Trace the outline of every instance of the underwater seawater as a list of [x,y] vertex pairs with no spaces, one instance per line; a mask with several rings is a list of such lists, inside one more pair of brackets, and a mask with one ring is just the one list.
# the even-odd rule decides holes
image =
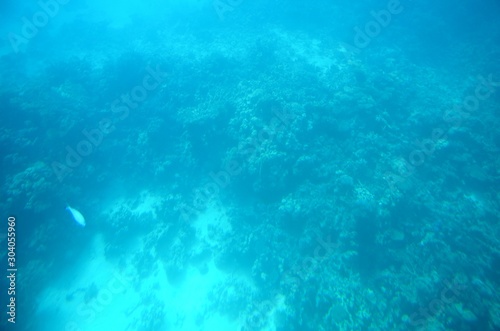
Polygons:
[[0,3],[0,187],[0,259],[2,268],[0,330],[39,331],[416,331],[500,331],[500,36],[500,4],[497,0],[445,2],[398,0],[371,1],[153,0],[22,1],[6,0]]

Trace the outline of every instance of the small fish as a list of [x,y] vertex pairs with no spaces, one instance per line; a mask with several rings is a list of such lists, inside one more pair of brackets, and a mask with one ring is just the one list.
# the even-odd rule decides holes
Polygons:
[[85,227],[86,223],[85,224],[85,219],[81,213],[77,210],[73,208],[68,205],[66,208],[71,214],[73,218],[80,226]]

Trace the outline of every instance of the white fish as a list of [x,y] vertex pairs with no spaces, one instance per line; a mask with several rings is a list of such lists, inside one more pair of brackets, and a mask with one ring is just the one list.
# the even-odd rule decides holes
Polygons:
[[71,214],[73,218],[77,223],[83,227],[86,225],[85,220],[85,219],[81,213],[77,210],[73,208],[68,205],[66,208]]

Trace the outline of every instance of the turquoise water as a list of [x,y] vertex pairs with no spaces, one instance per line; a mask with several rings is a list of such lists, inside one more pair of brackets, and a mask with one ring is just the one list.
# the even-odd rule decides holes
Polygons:
[[[45,0],[21,4],[8,0],[0,3],[0,133],[1,169],[0,234],[2,330],[62,331],[200,331],[500,330],[500,247],[499,243],[500,131],[500,2],[491,0],[453,2],[409,1],[293,1],[199,0],[91,1]],[[15,232],[15,293],[9,294],[8,245],[11,232]],[[8,319],[12,297],[15,301],[15,325]],[[9,228],[8,217],[15,218],[15,227]]]

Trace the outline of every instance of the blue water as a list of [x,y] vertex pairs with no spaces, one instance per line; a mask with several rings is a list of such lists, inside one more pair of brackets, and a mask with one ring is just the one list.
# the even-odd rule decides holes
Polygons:
[[2,198],[0,202],[1,330],[44,331],[199,331],[500,330],[500,194],[500,23],[499,1],[302,1],[192,0],[78,1],[58,0],[24,1],[4,0],[0,5],[0,171]]

